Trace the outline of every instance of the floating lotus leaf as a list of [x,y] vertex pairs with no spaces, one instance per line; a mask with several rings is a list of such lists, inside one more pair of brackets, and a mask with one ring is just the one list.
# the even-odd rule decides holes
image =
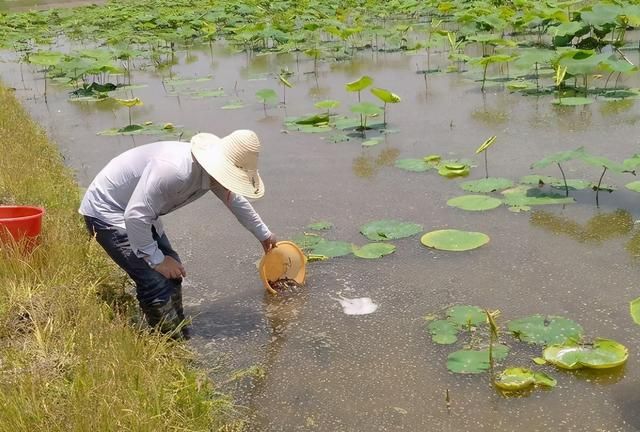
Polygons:
[[298,125],[311,125],[315,126],[328,125],[329,121],[329,115],[325,114],[317,114],[297,119],[292,122]]
[[581,326],[572,320],[563,317],[555,316],[550,316],[546,317],[542,315],[537,314],[510,321],[507,325],[508,330],[512,332],[514,336],[525,342],[544,345],[564,343],[568,340],[578,340],[582,337],[583,330]]
[[360,144],[364,147],[371,147],[379,144],[382,142],[382,138],[378,137],[370,139],[364,141]]
[[489,238],[486,234],[478,232],[471,232],[452,229],[446,229],[442,230],[438,230],[427,233],[422,236],[421,241],[425,246],[440,250],[453,251],[465,251],[478,248],[489,242]]
[[548,166],[551,164],[556,164],[574,159],[576,159],[580,154],[584,153],[584,149],[582,147],[575,150],[565,151],[554,153],[531,165],[531,168],[543,168]]
[[353,250],[354,255],[361,258],[372,259],[379,258],[392,253],[395,252],[396,248],[394,245],[386,243],[370,243],[365,245],[361,247],[354,247]]
[[129,135],[152,135],[167,136],[167,137],[184,135],[184,130],[181,126],[165,127],[171,123],[155,124],[149,122],[144,124],[133,124],[125,126],[121,128],[114,128],[101,131],[97,133],[97,135],[106,136]]
[[498,178],[490,177],[483,179],[463,182],[459,186],[464,190],[469,192],[480,193],[485,193],[492,192],[513,187],[514,183],[510,180],[505,178]]
[[430,323],[427,327],[430,332],[432,336],[432,341],[435,343],[446,345],[455,343],[457,340],[458,329],[456,325],[452,322],[448,320],[435,320]]
[[607,339],[598,339],[591,345],[581,345],[574,342],[570,342],[559,345],[553,345],[544,349],[543,356],[546,361],[564,369],[576,369],[584,367],[597,369],[612,368],[624,364],[628,357],[628,349],[621,344],[615,341]]
[[224,89],[219,88],[217,89],[211,89],[207,90],[195,91],[187,93],[191,98],[195,99],[212,98],[221,97],[226,95]]
[[470,325],[475,326],[485,323],[487,318],[486,314],[484,310],[476,306],[461,305],[457,305],[447,309],[447,314],[448,320],[455,324],[459,328],[465,328]]
[[226,110],[231,110],[240,109],[246,106],[244,104],[242,101],[232,101],[225,105],[220,108]]
[[302,250],[307,250],[312,248],[320,242],[324,240],[320,235],[314,234],[305,233],[303,234],[299,234],[293,237],[292,241],[298,245]]
[[590,104],[594,102],[594,100],[589,98],[583,97],[564,97],[560,99],[555,99],[551,102],[555,105],[568,106],[580,106]]
[[307,228],[313,230],[327,230],[333,227],[332,223],[328,221],[318,221],[308,225]]
[[504,196],[504,203],[511,206],[525,206],[540,205],[563,204],[572,203],[576,201],[571,197],[567,197],[563,195],[545,192],[537,188],[533,188],[521,185],[501,192]]
[[[451,371],[457,373],[480,373],[490,369],[489,349],[484,349],[482,350],[460,350],[449,354],[447,361],[447,368]],[[502,345],[497,345],[493,347],[492,355],[494,361],[499,361],[505,358],[509,351],[509,347]]]
[[630,313],[635,323],[640,325],[640,297],[633,300],[630,303]]
[[[566,187],[573,190],[582,190],[590,188],[594,185],[592,182],[586,180],[574,179],[567,179],[566,183]],[[553,188],[560,189],[565,189],[565,184],[563,180],[559,179],[559,180],[551,182],[550,184]]]
[[345,85],[346,90],[352,92],[357,92],[362,90],[369,86],[373,83],[373,79],[366,75],[359,78],[358,80],[350,82]]
[[496,198],[484,195],[464,195],[447,200],[447,205],[469,211],[481,211],[493,209],[501,205],[502,201]]
[[532,371],[526,368],[512,367],[514,368],[507,368],[497,376],[494,382],[496,386],[502,389],[512,391],[525,389],[533,385],[541,385],[549,387],[555,387],[558,381],[544,373]]
[[325,256],[329,258],[344,256],[352,253],[352,244],[342,241],[324,240],[324,239],[319,242],[310,248],[311,254],[316,255]]
[[441,160],[441,156],[439,155],[428,155],[423,158],[425,162],[434,163],[439,163]]
[[207,77],[185,78],[168,78],[163,80],[163,84],[171,86],[181,86],[189,84],[194,83],[206,82],[212,80],[213,76],[205,76]]
[[465,164],[442,164],[438,166],[438,173],[442,176],[450,178],[459,177],[464,177],[470,174],[470,167]]
[[377,221],[373,221],[363,225],[360,228],[360,232],[369,239],[375,241],[397,239],[408,237],[417,234],[424,228],[418,224],[393,220],[379,220]]
[[433,165],[427,162],[422,159],[400,159],[395,161],[395,166],[404,170],[414,172],[423,172],[433,168]]
[[127,107],[140,106],[144,105],[143,104],[143,103],[138,97],[131,99],[123,99],[115,98],[116,101],[120,104]]
[[640,181],[634,181],[629,183],[628,183],[624,186],[628,189],[635,192],[640,192]]
[[545,359],[540,357],[535,357],[531,359],[535,364],[539,365],[543,365],[547,363]]
[[524,176],[520,178],[519,183],[526,185],[532,185],[537,186],[545,184],[549,184],[562,181],[562,180],[555,177],[548,176],[542,175],[535,174],[531,175]]

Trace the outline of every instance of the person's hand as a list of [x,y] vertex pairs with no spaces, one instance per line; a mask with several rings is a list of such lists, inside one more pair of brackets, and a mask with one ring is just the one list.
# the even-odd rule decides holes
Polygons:
[[261,242],[263,248],[265,253],[266,253],[273,248],[276,247],[277,240],[274,234],[273,233],[270,237],[262,241]]
[[154,268],[154,269],[160,273],[165,277],[169,279],[176,279],[186,276],[186,272],[182,264],[170,256],[165,256],[164,260]]

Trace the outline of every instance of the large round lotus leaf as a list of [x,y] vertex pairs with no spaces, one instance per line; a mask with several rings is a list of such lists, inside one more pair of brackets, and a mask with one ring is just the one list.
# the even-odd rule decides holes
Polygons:
[[452,229],[446,229],[429,232],[425,234],[421,237],[421,241],[425,246],[440,250],[453,251],[465,251],[478,248],[489,242],[489,236],[483,233],[477,232],[471,232]]
[[532,187],[521,185],[501,192],[504,196],[504,203],[511,206],[524,206],[572,203],[576,201],[571,197],[567,197],[564,195],[549,193],[543,191],[536,187]]
[[491,177],[487,178],[478,180],[468,181],[461,183],[460,186],[463,190],[470,192],[479,193],[487,193],[509,188],[513,187],[514,183],[510,180],[505,178],[495,178]]
[[446,165],[442,164],[437,167],[439,168],[438,173],[442,176],[449,178],[462,177],[468,176],[470,172],[470,168],[468,165],[458,164],[450,164]]
[[[573,190],[583,190],[592,187],[592,182],[586,180],[576,179],[567,179],[566,183],[566,187]],[[555,181],[550,183],[553,188],[560,189],[565,189],[565,185],[564,181],[560,179],[561,180]]]
[[508,368],[496,376],[494,382],[497,387],[506,390],[520,390],[531,386],[535,384],[534,372],[525,368],[513,367],[515,368]]
[[634,181],[629,183],[628,183],[624,186],[628,189],[635,192],[640,192],[640,181]]
[[562,345],[553,345],[546,348],[543,352],[544,359],[549,362],[561,368],[568,369],[576,369],[584,367],[597,369],[608,368],[619,366],[626,362],[628,355],[628,351],[626,347],[616,341],[605,339],[598,339],[591,345],[581,345],[574,342],[570,342]]
[[396,249],[394,245],[386,243],[370,243],[358,248],[356,247],[353,248],[353,252],[356,256],[361,258],[372,259],[379,258],[386,255],[393,253]]
[[484,195],[464,195],[447,200],[447,205],[469,211],[481,211],[493,209],[501,205],[502,201],[496,198]]
[[480,324],[485,323],[487,318],[484,310],[476,306],[461,305],[457,305],[447,309],[447,315],[448,319],[459,327],[476,326]]
[[325,256],[330,258],[342,256],[352,253],[352,245],[349,243],[341,241],[336,241],[322,240],[315,245],[310,249],[311,254],[316,255]]
[[433,165],[428,163],[423,159],[400,159],[395,161],[395,166],[404,170],[414,172],[423,172],[433,168]]
[[519,181],[521,184],[539,186],[543,184],[550,184],[556,182],[562,181],[563,180],[553,177],[534,174],[533,175],[529,175],[521,177]]
[[533,315],[522,318],[509,321],[507,325],[508,330],[512,332],[514,336],[525,342],[544,345],[555,344],[560,344],[570,339],[577,340],[581,338],[583,331],[582,327],[574,321],[563,317],[555,316],[546,317],[541,315]]
[[[459,350],[448,355],[447,362],[447,368],[451,371],[457,373],[480,373],[490,369],[489,349],[484,349],[482,350]],[[496,345],[493,348],[492,356],[494,361],[499,361],[503,359],[507,356],[509,349],[507,346],[501,345]]]
[[363,225],[360,228],[360,232],[369,239],[375,241],[396,239],[408,237],[417,234],[424,228],[418,224],[393,220],[379,220],[377,221],[373,221]]
[[436,320],[429,323],[428,328],[432,336],[432,342],[440,344],[452,344],[456,342],[457,338],[458,330],[456,325],[452,322],[448,320]]

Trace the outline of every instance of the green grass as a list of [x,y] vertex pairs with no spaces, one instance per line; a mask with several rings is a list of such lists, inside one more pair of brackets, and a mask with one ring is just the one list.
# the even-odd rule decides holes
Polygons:
[[19,248],[0,244],[0,431],[181,431],[242,430],[242,421],[236,418],[232,400],[218,392],[206,375],[190,366],[191,354],[185,346],[147,332],[131,323],[135,302],[124,290],[125,278],[87,234],[77,211],[80,196],[78,187],[57,151],[8,90],[0,87],[0,204],[40,205],[47,209],[39,245],[29,254],[20,253]]

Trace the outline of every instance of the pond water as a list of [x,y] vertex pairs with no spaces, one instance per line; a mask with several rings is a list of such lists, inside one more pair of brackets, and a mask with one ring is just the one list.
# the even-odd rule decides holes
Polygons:
[[[513,213],[503,206],[487,212],[467,212],[446,206],[447,199],[464,194],[457,180],[445,179],[433,171],[415,174],[393,167],[394,160],[436,154],[475,161],[470,179],[484,178],[484,159],[474,151],[491,134],[498,137],[488,156],[490,175],[517,179],[532,172],[529,165],[551,153],[585,146],[589,151],[619,161],[639,151],[640,105],[634,101],[619,103],[599,101],[585,107],[552,107],[552,96],[524,97],[492,84],[483,95],[474,74],[435,74],[424,77],[415,71],[426,67],[425,55],[362,52],[346,62],[320,63],[317,78],[313,73],[313,61],[290,55],[247,56],[219,46],[177,53],[172,70],[134,72],[132,83],[147,85],[127,92],[145,103],[132,109],[133,122],[171,122],[192,131],[208,131],[222,136],[238,128],[254,128],[264,144],[259,163],[267,192],[254,206],[281,240],[303,232],[308,223],[325,219],[336,225],[324,237],[366,244],[358,228],[371,220],[391,218],[423,224],[425,232],[445,227],[484,232],[492,238],[487,246],[465,253],[440,252],[422,247],[418,236],[394,241],[398,251],[377,261],[346,257],[308,264],[306,289],[298,296],[281,300],[266,294],[254,265],[261,255],[260,246],[212,195],[166,217],[167,230],[187,269],[186,311],[193,316],[198,363],[214,371],[262,365],[267,377],[240,383],[236,392],[252,421],[250,431],[389,431],[443,430],[510,431],[516,430],[631,431],[640,429],[638,351],[640,330],[629,317],[628,302],[638,296],[638,263],[627,246],[637,232],[628,223],[640,218],[639,196],[623,187],[633,177],[607,173],[603,182],[619,187],[614,193],[601,193],[597,209],[592,190],[573,192],[576,204],[538,207],[529,212]],[[560,371],[548,366],[543,369],[558,380],[558,388],[506,398],[491,386],[489,374],[463,375],[448,373],[445,360],[453,348],[432,343],[424,317],[454,304],[470,304],[501,311],[498,323],[535,313],[566,316],[580,322],[588,338],[611,337],[630,348],[629,362],[623,367],[597,373]],[[128,109],[106,104],[68,102],[68,89],[50,84],[45,104],[42,74],[13,62],[11,53],[5,53],[0,74],[58,145],[84,187],[107,161],[124,150],[159,139],[151,136],[98,136],[95,132],[128,124]],[[404,98],[401,103],[388,107],[387,120],[396,133],[386,134],[379,146],[362,147],[360,137],[333,144],[326,135],[286,131],[284,117],[314,113],[313,102],[328,98],[342,100],[341,114],[357,97],[344,91],[344,84],[366,74],[374,78],[376,86],[390,89]],[[181,77],[212,76],[212,80],[189,84],[195,89],[225,89],[225,97],[201,98],[173,94],[161,81],[170,74]],[[283,95],[275,75],[284,66],[293,72],[285,106],[269,107],[265,113],[254,92],[269,87]],[[369,297],[379,308],[369,315],[345,315],[336,297]],[[578,163],[567,163],[568,177],[597,181],[601,172]],[[505,364],[533,367],[530,358],[541,353],[514,343],[515,359]],[[247,106],[234,110],[220,109],[238,98]],[[444,64],[445,56],[435,53],[430,62]],[[558,177],[556,167],[538,172]],[[638,52],[629,52],[630,61],[640,63]],[[362,99],[373,100],[366,90]]]

